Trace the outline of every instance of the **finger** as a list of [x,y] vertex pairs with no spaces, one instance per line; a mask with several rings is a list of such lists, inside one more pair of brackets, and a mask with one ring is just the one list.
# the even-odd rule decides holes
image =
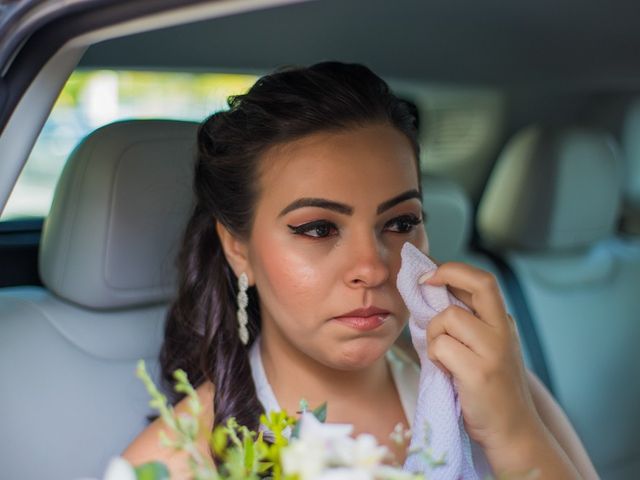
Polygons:
[[522,344],[519,330],[515,319],[509,314],[507,314],[507,317],[509,321],[510,330],[513,337],[517,343],[518,349],[521,355],[522,349]]
[[453,337],[481,357],[486,358],[494,348],[491,345],[491,337],[494,332],[487,324],[483,322],[471,313],[458,306],[452,305],[433,317],[429,323],[426,330],[427,338],[427,345],[438,336],[442,334],[447,334]]
[[[459,288],[455,287],[451,285],[447,285],[447,288],[453,296],[454,296],[463,303],[469,308],[471,308],[471,295],[470,293]],[[431,281],[427,282],[429,280],[434,277],[438,269],[435,269],[428,272],[418,279],[418,282],[421,284],[429,283],[435,285],[443,285],[438,279],[432,283]],[[434,262],[439,268],[442,264]]]
[[469,381],[469,375],[473,373],[482,359],[467,347],[454,338],[446,334],[442,334],[435,338],[432,342],[429,349],[429,355],[432,360],[439,362],[459,381],[463,383]]
[[447,288],[454,297],[460,301],[466,306],[475,314],[478,314],[473,307],[472,301],[472,297],[471,293],[451,285],[447,285]]
[[[466,307],[473,311],[474,315],[476,313],[473,309],[471,303],[471,295],[470,293],[450,285],[445,286],[449,292],[458,300],[463,303]],[[420,277],[418,281],[421,284],[425,284],[430,277],[435,274],[436,270],[434,269]],[[435,283],[435,285],[439,285],[439,283]]]
[[425,282],[432,285],[449,285],[454,294],[459,293],[460,299],[472,309],[483,320],[487,323],[496,326],[505,326],[507,322],[505,305],[495,276],[491,273],[464,263],[456,262],[448,262],[441,265],[429,279]]
[[445,367],[444,366],[441,362],[434,358],[431,359],[434,365],[446,375],[449,377],[452,377],[452,373]]

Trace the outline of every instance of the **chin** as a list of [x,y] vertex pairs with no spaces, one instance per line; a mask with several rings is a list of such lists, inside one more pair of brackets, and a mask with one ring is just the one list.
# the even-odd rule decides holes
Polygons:
[[337,350],[339,357],[336,358],[337,368],[348,370],[356,370],[368,367],[384,355],[393,343],[394,338],[389,337],[367,336],[362,336],[346,340]]

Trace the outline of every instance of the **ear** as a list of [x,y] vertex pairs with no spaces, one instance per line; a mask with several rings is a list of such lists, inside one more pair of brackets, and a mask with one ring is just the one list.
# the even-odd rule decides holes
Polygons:
[[220,239],[224,254],[229,264],[237,277],[243,272],[248,275],[249,285],[253,284],[253,274],[248,259],[248,247],[245,242],[239,239],[235,236],[224,226],[218,221],[216,221],[216,230]]

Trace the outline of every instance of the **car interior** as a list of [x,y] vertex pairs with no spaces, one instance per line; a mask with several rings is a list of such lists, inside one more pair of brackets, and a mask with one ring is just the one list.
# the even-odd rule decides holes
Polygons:
[[[73,28],[80,15],[54,22],[32,42],[52,41],[49,55],[19,95],[0,135],[0,377],[2,381],[0,451],[3,478],[100,479],[110,458],[119,454],[146,427],[150,398],[134,371],[138,359],[144,359],[156,380],[166,311],[176,289],[175,259],[192,204],[191,182],[196,129],[206,114],[158,113],[154,104],[172,104],[168,93],[142,86],[132,94],[151,99],[139,109],[106,114],[107,102],[94,104],[100,123],[87,124],[70,135],[57,163],[50,154],[34,155],[47,139],[61,140],[73,127],[73,118],[54,128],[63,93],[75,89],[72,79],[94,72],[106,72],[106,85],[123,72],[143,72],[147,80],[165,73],[180,75],[247,75],[251,82],[281,65],[307,65],[327,59],[362,63],[384,78],[398,95],[414,104],[420,121],[422,185],[431,255],[440,261],[465,261],[495,274],[508,309],[516,320],[526,365],[545,385],[571,420],[601,478],[608,480],[640,478],[640,313],[640,67],[635,54],[640,37],[636,22],[640,8],[631,2],[613,2],[606,12],[596,1],[532,2],[515,5],[499,2],[380,0],[235,1],[158,3],[132,19],[104,16]],[[35,190],[27,184],[38,167],[51,178],[38,211],[23,206],[35,203]],[[34,69],[18,54],[15,68]],[[54,47],[61,30],[72,37]],[[2,100],[16,93],[0,88]]]

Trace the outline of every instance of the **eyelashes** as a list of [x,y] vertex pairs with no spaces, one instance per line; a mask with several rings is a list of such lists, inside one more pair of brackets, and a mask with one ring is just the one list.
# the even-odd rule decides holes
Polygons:
[[[326,220],[319,220],[296,226],[287,225],[293,234],[314,238],[327,238],[337,235],[339,230],[335,224]],[[394,233],[407,234],[413,231],[417,225],[422,224],[422,219],[413,214],[409,214],[396,217],[390,220],[385,224],[384,229]]]

